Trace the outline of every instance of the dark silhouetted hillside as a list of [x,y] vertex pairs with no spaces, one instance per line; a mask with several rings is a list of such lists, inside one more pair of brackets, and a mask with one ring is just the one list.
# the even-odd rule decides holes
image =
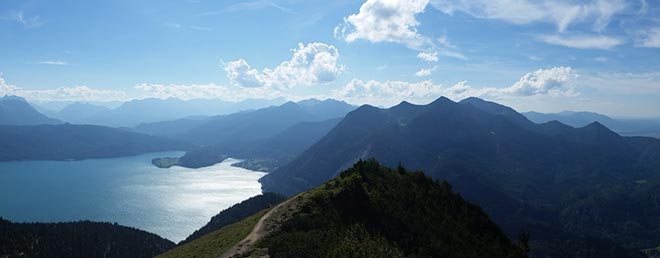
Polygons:
[[128,257],[139,258],[149,258],[161,253],[175,246],[175,244],[156,235],[144,231],[115,224],[85,221],[77,222],[53,223],[14,223],[0,218],[0,257],[15,258],[22,257],[39,258],[43,257],[82,258],[124,258]]

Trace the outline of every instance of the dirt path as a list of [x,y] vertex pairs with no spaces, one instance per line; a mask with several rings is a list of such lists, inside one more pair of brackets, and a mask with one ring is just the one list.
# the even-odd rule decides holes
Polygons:
[[250,247],[258,240],[265,236],[268,232],[265,223],[267,219],[279,209],[284,206],[291,201],[298,197],[300,195],[297,195],[281,203],[271,209],[261,217],[255,225],[252,231],[243,239],[219,257],[222,258],[229,258],[243,253],[251,249]]

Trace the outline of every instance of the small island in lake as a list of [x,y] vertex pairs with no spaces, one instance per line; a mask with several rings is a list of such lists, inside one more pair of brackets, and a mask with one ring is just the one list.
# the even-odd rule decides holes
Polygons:
[[178,165],[179,161],[179,158],[173,157],[163,157],[161,158],[156,158],[151,160],[152,164],[160,168],[170,168],[170,167]]

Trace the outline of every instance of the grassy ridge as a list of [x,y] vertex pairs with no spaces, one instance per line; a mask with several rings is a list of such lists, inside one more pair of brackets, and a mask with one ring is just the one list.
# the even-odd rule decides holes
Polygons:
[[208,234],[182,246],[178,247],[156,257],[158,258],[195,258],[218,257],[248,235],[252,230],[259,219],[264,215],[267,210],[263,210],[243,220],[220,229]]

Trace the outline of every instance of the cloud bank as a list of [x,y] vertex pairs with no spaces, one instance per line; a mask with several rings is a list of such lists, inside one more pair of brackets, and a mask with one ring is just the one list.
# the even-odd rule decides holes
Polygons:
[[383,105],[392,105],[404,100],[415,102],[428,102],[441,96],[445,96],[455,99],[462,99],[468,97],[484,97],[494,99],[504,99],[516,97],[537,97],[541,96],[558,97],[574,97],[580,95],[575,89],[574,80],[579,76],[569,67],[555,67],[547,69],[540,69],[526,74],[511,86],[502,88],[492,87],[474,87],[463,81],[449,87],[434,83],[431,79],[419,82],[393,81],[380,81],[372,80],[366,81],[354,79],[344,86],[332,92],[335,98],[344,99],[354,103],[369,103]]

